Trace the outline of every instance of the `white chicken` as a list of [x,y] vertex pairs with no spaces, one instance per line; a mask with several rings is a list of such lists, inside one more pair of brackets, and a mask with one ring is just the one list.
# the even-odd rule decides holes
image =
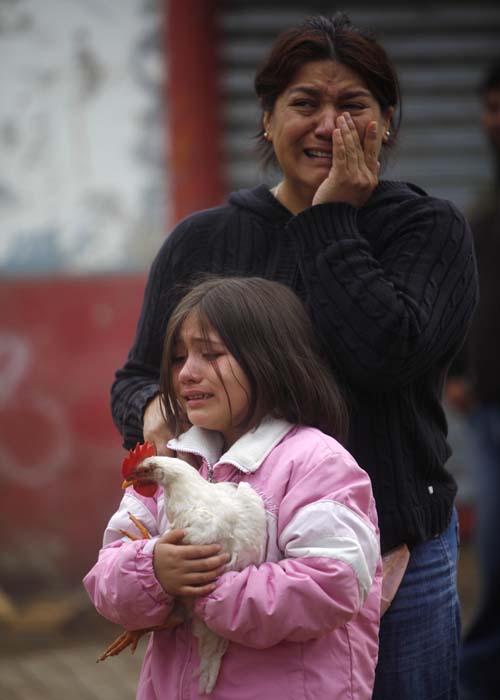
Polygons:
[[[193,466],[180,459],[153,455],[144,460],[128,478],[128,483],[153,480],[162,486],[165,492],[166,514],[171,527],[183,529],[186,533],[183,542],[187,544],[220,544],[222,552],[227,552],[231,557],[225,569],[240,571],[251,564],[258,565],[265,559],[267,535],[266,518],[263,500],[248,483],[214,482],[206,481]],[[211,631],[202,620],[194,616],[192,621],[193,633],[197,638],[200,661],[199,694],[209,694],[214,688],[223,656],[229,643]]]

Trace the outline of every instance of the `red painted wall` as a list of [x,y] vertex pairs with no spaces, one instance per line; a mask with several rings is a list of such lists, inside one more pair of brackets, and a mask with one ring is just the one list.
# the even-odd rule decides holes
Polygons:
[[142,277],[127,277],[44,279],[0,282],[0,465],[1,485],[0,530],[3,534],[0,549],[0,577],[7,590],[75,584],[95,559],[105,524],[120,500],[120,467],[124,454],[119,433],[112,422],[109,409],[109,389],[115,370],[124,360],[132,339],[142,297],[144,281]]

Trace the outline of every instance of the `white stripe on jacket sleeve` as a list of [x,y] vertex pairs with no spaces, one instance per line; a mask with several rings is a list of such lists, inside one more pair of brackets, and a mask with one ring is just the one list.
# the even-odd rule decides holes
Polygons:
[[380,552],[379,540],[373,526],[342,503],[329,500],[321,500],[301,508],[283,530],[279,539],[280,548],[287,558],[312,557],[324,557],[340,560],[350,565],[356,573],[362,602],[364,601],[372,584]]

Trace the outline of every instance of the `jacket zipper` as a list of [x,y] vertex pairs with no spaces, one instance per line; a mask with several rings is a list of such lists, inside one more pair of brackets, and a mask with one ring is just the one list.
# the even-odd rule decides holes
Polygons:
[[201,458],[202,464],[199,471],[206,465],[207,467],[207,480],[211,483],[215,482],[214,475],[214,469],[213,465],[209,464],[207,459],[201,452],[191,449],[185,451],[186,453],[195,455]]
[[[205,465],[207,466],[207,481],[211,483],[215,482],[214,475],[214,469],[213,465],[209,464],[205,456],[201,453],[193,450],[189,450],[189,453],[197,456],[201,458],[202,462],[202,466]],[[201,469],[203,467],[200,467],[200,471]]]

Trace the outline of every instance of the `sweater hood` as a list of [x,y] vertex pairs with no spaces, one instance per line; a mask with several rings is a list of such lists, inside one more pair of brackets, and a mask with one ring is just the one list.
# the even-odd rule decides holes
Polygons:
[[[232,193],[229,198],[229,203],[234,206],[251,212],[269,220],[286,224],[294,215],[274,197],[267,185],[262,184],[250,189],[241,189]],[[387,203],[397,203],[412,197],[428,196],[424,190],[413,184],[404,182],[385,180],[381,180],[377,186],[372,196],[365,206],[378,205],[382,202]]]
[[263,184],[251,189],[241,189],[232,193],[229,198],[229,203],[234,206],[251,212],[269,220],[285,224],[292,218],[293,214],[280,203],[269,190],[268,186]]

